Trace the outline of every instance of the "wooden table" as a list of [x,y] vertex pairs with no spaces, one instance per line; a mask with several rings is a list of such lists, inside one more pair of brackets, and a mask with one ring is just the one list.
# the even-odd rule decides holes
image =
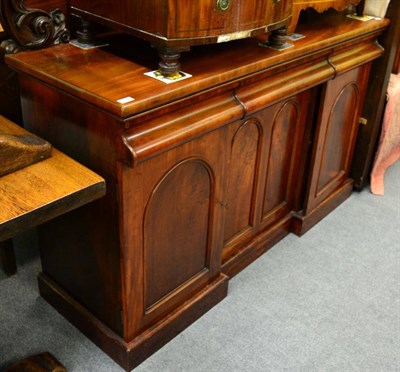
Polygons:
[[[10,239],[18,233],[31,228],[105,195],[105,183],[104,179],[59,151],[53,148],[51,157],[40,162],[4,176],[0,178],[0,243],[0,249],[6,273],[10,275],[16,272],[15,260]],[[0,131],[13,134],[27,134],[27,131],[1,116],[0,117]]]
[[[0,254],[6,274],[11,275],[16,272],[16,265],[12,242],[10,238],[20,232],[35,226],[94,200],[105,194],[105,183],[104,179],[67,156],[53,148],[51,157],[9,174],[0,177]],[[51,354],[46,352],[26,358],[11,366],[7,371],[12,372],[25,370],[43,372],[56,370],[62,372],[67,371]],[[0,132],[15,134],[25,134],[29,132],[1,116],[0,115]]]

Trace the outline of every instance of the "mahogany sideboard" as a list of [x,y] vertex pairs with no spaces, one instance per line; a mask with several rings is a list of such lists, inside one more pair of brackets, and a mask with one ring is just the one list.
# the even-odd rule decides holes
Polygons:
[[110,47],[83,51],[71,45],[63,45],[7,56],[7,63],[19,73],[23,115],[26,127],[105,178],[108,188],[105,198],[44,224],[39,230],[42,270],[39,279],[41,295],[126,370],[132,369],[227,295],[228,280],[291,231],[302,235],[349,196],[352,191],[352,180],[349,176],[354,145],[371,62],[384,53],[376,40],[388,25],[388,20],[355,21],[337,13],[326,13],[312,23],[297,28],[305,37],[283,52],[259,46],[260,39],[248,39],[217,45],[194,47],[182,57],[189,79],[167,84],[144,75],[158,64],[156,51],[140,41],[127,51],[123,43],[110,41]]

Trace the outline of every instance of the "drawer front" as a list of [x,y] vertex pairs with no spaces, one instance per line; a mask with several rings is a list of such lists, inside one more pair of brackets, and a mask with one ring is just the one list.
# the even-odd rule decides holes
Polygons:
[[244,0],[207,0],[194,2],[187,0],[180,0],[175,2],[175,9],[171,9],[170,15],[176,14],[175,23],[176,36],[206,37],[215,36],[220,36],[226,34],[232,34],[227,40],[237,39],[250,36],[251,35],[246,33],[260,28],[262,32],[271,25],[285,21],[291,16],[291,0],[274,1]]

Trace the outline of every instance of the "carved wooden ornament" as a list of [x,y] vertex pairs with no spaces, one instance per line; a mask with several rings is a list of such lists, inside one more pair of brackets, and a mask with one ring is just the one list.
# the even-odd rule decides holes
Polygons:
[[24,0],[0,0],[0,21],[7,35],[11,38],[2,42],[1,47],[7,54],[16,53],[25,49],[34,49],[44,47],[53,44],[58,44],[62,42],[68,42],[70,37],[69,31],[65,27],[65,16],[58,8],[48,13],[39,9],[34,9],[26,8],[24,4]]

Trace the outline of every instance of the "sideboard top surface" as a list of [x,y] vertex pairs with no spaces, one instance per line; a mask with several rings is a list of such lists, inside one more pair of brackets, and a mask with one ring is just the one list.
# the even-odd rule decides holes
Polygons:
[[[122,57],[120,52],[111,52],[107,49],[98,48],[85,51],[68,44],[60,45],[41,50],[30,51],[7,56],[7,63],[15,69],[46,82],[79,98],[103,109],[120,118],[127,118],[153,108],[226,84],[238,84],[242,78],[300,58],[311,58],[319,53],[331,54],[334,48],[363,38],[368,35],[381,32],[389,23],[387,19],[364,22],[351,19],[341,14],[321,15],[317,21],[300,27],[296,30],[307,37],[294,42],[294,46],[282,52],[259,46],[260,39],[249,39],[208,46],[195,47],[189,52],[182,54],[182,71],[193,75],[191,78],[170,84],[165,84],[143,74],[155,70],[157,63],[156,51],[144,43],[125,43],[123,47],[129,51]],[[126,97],[133,97],[133,101],[125,103],[117,102]]]

